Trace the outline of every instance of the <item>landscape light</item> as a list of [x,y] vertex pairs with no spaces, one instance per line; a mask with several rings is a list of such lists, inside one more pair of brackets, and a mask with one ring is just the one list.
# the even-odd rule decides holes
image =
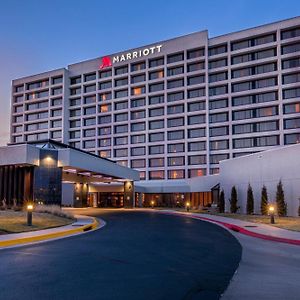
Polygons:
[[33,204],[28,204],[27,207],[27,224],[28,226],[32,226],[32,218]]
[[187,202],[186,205],[186,209],[188,213],[190,209],[190,202]]
[[154,207],[154,201],[152,199],[151,204],[152,210]]
[[269,206],[270,221],[271,224],[275,224],[275,217],[274,219],[275,207],[272,205]]

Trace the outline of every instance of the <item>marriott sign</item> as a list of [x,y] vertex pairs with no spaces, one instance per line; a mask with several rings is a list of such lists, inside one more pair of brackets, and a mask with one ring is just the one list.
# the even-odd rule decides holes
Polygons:
[[137,58],[143,57],[157,53],[161,52],[162,45],[156,45],[154,46],[135,51],[129,52],[122,54],[114,56],[112,58],[108,56],[102,57],[102,64],[100,65],[100,69],[104,69],[103,68],[112,66],[112,64],[126,61],[131,60]]

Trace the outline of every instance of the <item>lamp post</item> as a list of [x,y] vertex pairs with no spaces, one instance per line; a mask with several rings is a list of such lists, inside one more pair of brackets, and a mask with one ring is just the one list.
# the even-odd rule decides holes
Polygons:
[[28,226],[32,226],[32,216],[33,206],[32,204],[28,204],[27,207],[27,224]]
[[186,205],[186,209],[188,213],[190,209],[190,202],[187,202]]
[[272,205],[269,206],[270,221],[271,224],[275,224],[275,217],[274,219],[275,207]]
[[151,204],[151,208],[154,209],[154,201],[152,199]]

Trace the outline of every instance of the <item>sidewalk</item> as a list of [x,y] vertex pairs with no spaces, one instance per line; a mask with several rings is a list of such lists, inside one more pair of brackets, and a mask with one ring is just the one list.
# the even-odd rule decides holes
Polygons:
[[168,214],[177,215],[194,218],[199,220],[208,221],[222,226],[228,229],[242,234],[271,241],[284,243],[296,245],[300,245],[300,232],[292,231],[276,227],[269,225],[249,222],[231,218],[213,215],[205,214],[184,212],[171,210],[154,210],[157,212]]
[[95,230],[101,228],[106,224],[103,220],[99,223],[96,218],[81,215],[77,215],[74,217],[78,220],[69,225],[48,229],[28,232],[0,235],[0,250],[3,249],[22,246],[27,244],[31,244],[50,240],[54,240],[66,237],[73,236],[87,232],[91,230]]

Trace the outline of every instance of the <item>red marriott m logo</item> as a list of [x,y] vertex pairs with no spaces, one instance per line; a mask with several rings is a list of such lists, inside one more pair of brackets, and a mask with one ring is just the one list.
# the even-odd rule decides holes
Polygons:
[[111,67],[112,65],[111,60],[109,56],[104,56],[106,57],[102,57],[102,64],[98,67],[101,69],[108,67]]

